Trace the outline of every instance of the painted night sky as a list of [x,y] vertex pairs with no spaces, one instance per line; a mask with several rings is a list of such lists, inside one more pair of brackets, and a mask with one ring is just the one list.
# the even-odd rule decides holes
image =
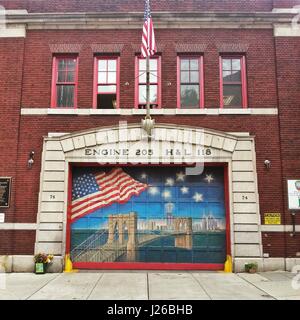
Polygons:
[[[223,167],[206,167],[202,175],[191,176],[185,174],[185,167],[139,167],[135,166],[121,168],[134,179],[142,183],[147,184],[146,190],[141,192],[140,196],[132,196],[125,204],[113,203],[106,207],[103,207],[75,221],[72,225],[72,229],[96,229],[105,228],[107,224],[107,216],[110,214],[126,214],[133,211],[138,214],[139,226],[141,221],[153,220],[162,221],[170,214],[174,217],[189,217],[193,218],[193,224],[201,223],[203,217],[211,216],[219,221],[225,227],[224,184]],[[73,200],[85,195],[91,194],[99,190],[93,177],[101,172],[110,172],[112,168],[105,167],[89,168],[84,168],[80,167],[73,170]],[[87,176],[91,178],[87,181]]]

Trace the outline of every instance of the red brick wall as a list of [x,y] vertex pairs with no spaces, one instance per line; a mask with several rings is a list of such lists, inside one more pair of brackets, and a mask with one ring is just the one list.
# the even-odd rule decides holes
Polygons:
[[14,219],[13,215],[15,210],[15,202],[16,170],[17,156],[18,136],[19,122],[22,80],[23,54],[24,40],[19,38],[17,39],[0,38],[0,121],[0,176],[5,176],[12,177],[11,207],[8,209],[1,208],[1,212],[6,213],[6,219],[10,221]]
[[291,233],[275,232],[262,232],[262,241],[263,245],[264,253],[268,253],[270,257],[282,257],[286,256],[288,258],[295,257],[299,257],[300,251],[299,241],[300,233],[298,232],[295,236],[291,236]]
[[[143,12],[144,8],[144,1],[138,0],[132,0],[128,1],[120,0],[88,0],[90,1],[75,0],[1,0],[0,5],[4,6],[8,9],[25,8],[31,12],[96,12],[109,12],[113,11],[126,12]],[[152,10],[155,11],[227,11],[272,11],[272,0],[212,0],[208,1],[204,0],[175,0],[169,1],[163,0],[152,0]],[[287,1],[283,0],[286,6]],[[296,0],[290,0],[292,3]]]
[[[91,0],[87,1],[77,0],[0,0],[0,5],[5,7],[7,9],[26,9],[30,12],[113,12],[143,12],[144,8],[143,0],[132,0],[128,1],[120,0]],[[176,0],[170,1],[152,0],[151,3],[152,7],[152,11],[209,11],[225,11],[229,12],[238,11],[236,12],[270,11],[274,8],[290,8],[296,5],[299,5],[299,0],[221,0],[223,1],[213,0],[208,1],[204,0]]]
[[[163,44],[162,48],[162,107],[175,108],[177,95],[176,60],[177,54],[174,46],[179,43],[187,43],[199,44],[206,48],[204,52],[204,65],[205,107],[219,107],[219,48],[223,43],[230,44],[242,43],[246,49],[249,107],[258,108],[273,108],[277,106],[275,67],[274,58],[274,44],[271,30],[172,30],[172,34],[167,30],[157,30],[156,35],[158,42]],[[111,38],[117,43],[125,43],[121,56],[121,72],[120,76],[121,92],[121,107],[134,107],[134,85],[135,81],[134,66],[135,47],[139,48],[141,37],[141,30],[123,31],[104,30],[98,31],[94,30],[88,31],[29,31],[26,40],[24,79],[22,102],[22,107],[42,107],[46,108],[50,106],[52,58],[49,44],[58,43],[81,44],[79,55],[79,75],[78,104],[79,108],[88,108],[92,107],[93,85],[93,55],[91,44],[96,43],[111,43]],[[125,82],[129,82],[130,86],[124,86]],[[168,86],[169,81],[172,85]]]
[[300,5],[300,0],[273,0],[273,7],[276,8],[290,8],[297,5]]
[[0,230],[0,255],[34,255],[35,231],[31,230]]
[[[284,210],[286,219],[285,224],[292,224],[291,211],[288,210],[287,179],[300,179],[300,145],[299,141],[300,105],[300,37],[289,38],[288,36],[283,38],[276,38],[277,76],[278,74],[278,89],[280,112],[279,116],[280,120],[281,147],[282,151],[282,161],[284,196]],[[286,233],[287,250],[291,250],[300,251],[300,237],[298,233],[297,237],[292,238]],[[296,224],[300,225],[300,211],[296,216]]]

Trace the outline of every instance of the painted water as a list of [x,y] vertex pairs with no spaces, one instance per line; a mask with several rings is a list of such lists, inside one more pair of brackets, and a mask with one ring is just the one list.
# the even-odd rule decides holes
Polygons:
[[[192,249],[180,248],[175,246],[175,235],[162,235],[155,239],[139,246],[136,251],[134,262],[147,262],[170,263],[223,263],[226,259],[226,249],[223,244],[226,243],[226,233],[223,231],[212,231],[210,232],[193,232],[192,239]],[[82,243],[98,230],[84,229],[82,230],[72,230],[71,251]],[[108,239],[108,232],[103,230],[104,233],[99,242],[97,242],[97,246],[100,247],[106,244]],[[128,262],[127,251],[116,260],[116,262]],[[125,232],[124,239],[127,242],[128,236]],[[145,234],[141,232],[138,237]]]

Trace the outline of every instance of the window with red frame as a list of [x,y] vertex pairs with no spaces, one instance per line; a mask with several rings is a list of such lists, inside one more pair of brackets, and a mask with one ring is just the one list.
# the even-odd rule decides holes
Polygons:
[[220,96],[221,102],[221,107],[247,107],[247,100],[246,77],[246,71],[245,58],[244,56],[236,57],[228,57],[224,56],[220,58],[220,68],[221,92]]
[[52,107],[63,108],[72,108],[77,107],[77,94],[78,72],[78,57],[54,57],[53,64],[53,72],[52,95],[52,99],[51,103]]
[[178,108],[196,108],[203,107],[204,101],[203,97],[204,93],[203,86],[203,68],[202,57],[178,57],[178,82],[179,86],[178,91]]
[[[150,108],[156,108],[160,107],[160,92],[161,88],[160,75],[160,57],[152,57],[149,62],[150,66]],[[135,103],[136,107],[142,109],[146,108],[146,89],[147,85],[146,80],[146,58],[137,57],[137,66],[136,89],[136,101]]]
[[111,58],[97,57],[95,59],[95,79],[96,87],[94,91],[94,108],[103,109],[110,109],[119,107],[119,95],[118,91],[119,81],[119,59],[114,57]]

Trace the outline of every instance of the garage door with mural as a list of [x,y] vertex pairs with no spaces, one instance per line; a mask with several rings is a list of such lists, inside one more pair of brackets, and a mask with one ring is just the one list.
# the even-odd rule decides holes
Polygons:
[[72,200],[69,206],[70,252],[73,263],[90,263],[123,262],[156,263],[223,264],[226,258],[226,224],[224,182],[224,167],[207,167],[201,175],[187,175],[184,167],[138,167],[134,167],[73,167],[72,172]]

